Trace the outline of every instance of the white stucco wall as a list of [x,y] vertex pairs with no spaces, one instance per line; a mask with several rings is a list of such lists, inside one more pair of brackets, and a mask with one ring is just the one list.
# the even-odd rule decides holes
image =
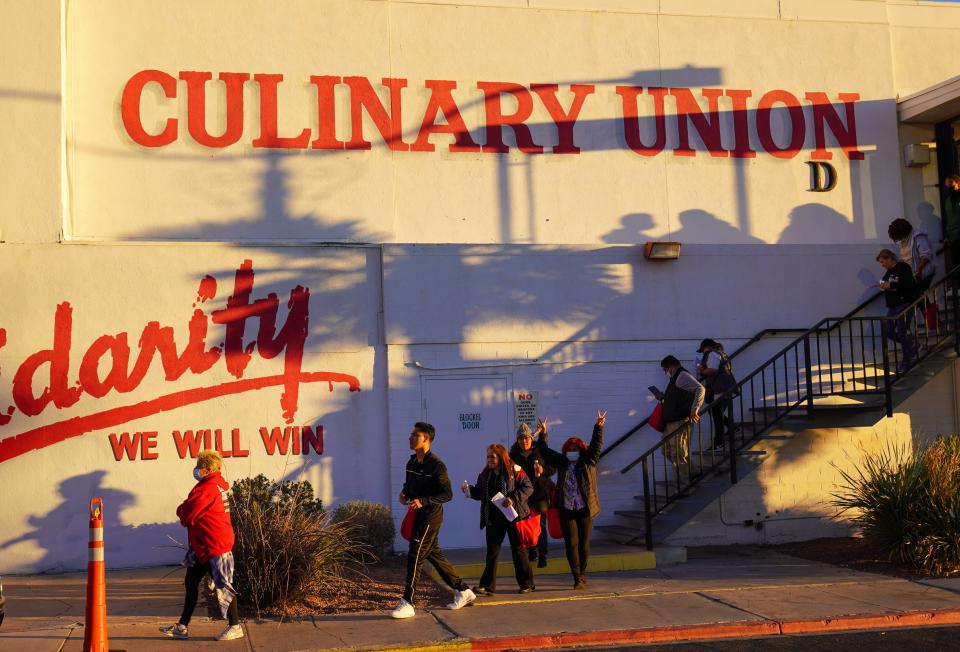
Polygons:
[[[960,35],[960,9],[919,3],[850,0],[842,2],[650,0],[481,0],[162,3],[75,0],[0,4],[0,292],[6,308],[0,315],[0,416],[14,408],[0,428],[1,509],[9,528],[0,544],[0,572],[82,567],[87,499],[101,493],[106,500],[108,563],[119,566],[176,560],[165,535],[184,536],[172,513],[189,488],[191,462],[176,453],[174,430],[235,427],[249,455],[226,460],[229,479],[251,474],[309,479],[327,504],[358,498],[396,504],[410,423],[436,413],[426,398],[445,396],[430,379],[480,379],[451,402],[491,409],[506,425],[482,435],[510,439],[515,392],[533,391],[556,436],[587,434],[595,407],[608,408],[611,440],[650,411],[644,387],[660,378],[657,363],[668,352],[689,360],[699,339],[709,334],[733,348],[762,328],[806,326],[858,304],[878,274],[873,259],[890,219],[903,214],[922,225],[936,217],[918,207],[930,197],[929,170],[903,171],[900,144],[925,140],[925,129],[896,127],[895,98],[955,74],[941,44]],[[207,316],[224,307],[238,268],[249,259],[257,276],[251,301],[276,292],[281,325],[296,285],[311,290],[302,370],[355,376],[361,391],[307,381],[288,425],[278,385],[137,415],[117,409],[284,372],[284,353],[265,359],[256,345],[240,378],[220,358],[206,371],[165,379],[158,359],[130,392],[83,393],[74,403],[28,415],[14,396],[14,378],[27,360],[53,347],[56,306],[68,302],[73,309],[69,366],[61,393],[70,397],[86,354],[97,338],[127,333],[131,369],[145,324],[168,325],[182,354],[193,309]],[[128,79],[143,70],[284,75],[278,90],[278,136],[320,138],[316,76],[363,77],[389,106],[381,78],[403,79],[401,140],[415,143],[431,96],[427,80],[448,80],[471,139],[486,145],[483,82],[516,82],[531,94],[531,134],[545,154],[519,152],[511,128],[503,129],[507,153],[449,151],[450,135],[431,135],[434,151],[391,151],[366,112],[360,120],[371,150],[261,148],[260,83],[245,82],[240,140],[224,149],[199,146],[190,135],[186,81],[175,82],[175,99],[148,85],[135,115],[153,135],[175,117],[177,140],[162,148],[137,145],[123,123],[122,98]],[[647,157],[628,148],[620,86],[640,86],[640,136],[649,143],[656,131],[650,87],[688,89],[705,112],[704,89],[723,89],[717,105],[723,151],[734,149],[740,117],[755,157],[714,156],[690,126],[692,156],[678,155],[677,100],[666,96],[664,151]],[[840,182],[832,193],[810,193],[808,164],[816,149],[810,91],[834,100],[854,92],[859,159],[850,160],[828,128],[825,145]],[[759,144],[757,102],[770,91],[787,91],[802,104],[804,140],[790,159],[773,156]],[[533,83],[557,84],[561,109],[570,109],[574,85],[591,85],[572,133],[580,154],[553,154],[560,135]],[[259,428],[323,424],[324,454],[268,455]],[[631,503],[637,488],[612,471],[653,441],[644,433],[608,460],[602,477],[605,514]],[[157,431],[156,460],[117,460],[109,435]],[[683,242],[679,261],[650,264],[636,245],[656,238]],[[347,142],[352,136],[349,88],[340,83],[333,98],[335,137]],[[457,440],[454,422],[442,429],[436,450],[458,469],[473,441]],[[223,87],[210,83],[204,122],[214,136],[226,128]],[[773,108],[770,137],[782,148],[791,136],[784,109]],[[764,359],[781,340],[775,338],[737,363],[745,370]],[[199,303],[197,286],[207,274],[217,281],[216,297]],[[476,506],[456,502],[447,512],[471,526]],[[224,346],[225,326],[208,322],[207,348]],[[52,364],[44,362],[33,377],[33,396],[42,393]],[[112,368],[107,352],[93,370],[102,381]],[[743,113],[734,112],[736,91],[751,91]],[[59,440],[85,418],[90,430]],[[244,344],[255,341],[256,319],[249,319]],[[508,94],[501,101],[505,115],[518,107]]]

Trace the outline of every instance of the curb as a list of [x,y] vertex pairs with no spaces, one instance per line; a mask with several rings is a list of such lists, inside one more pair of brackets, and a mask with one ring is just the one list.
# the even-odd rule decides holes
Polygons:
[[361,652],[447,652],[458,650],[473,652],[499,652],[505,650],[529,650],[658,643],[719,639],[766,637],[805,634],[818,634],[859,630],[861,631],[910,627],[939,626],[960,624],[960,609],[946,609],[880,614],[860,614],[831,618],[786,620],[782,621],[768,620],[599,631],[593,632],[569,632],[474,639],[459,638],[429,643],[382,647],[361,648]]

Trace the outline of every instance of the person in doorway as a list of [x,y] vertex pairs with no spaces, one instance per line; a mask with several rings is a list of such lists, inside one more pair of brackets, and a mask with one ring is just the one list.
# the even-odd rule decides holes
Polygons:
[[664,455],[674,468],[678,488],[689,483],[689,442],[692,424],[700,421],[699,411],[704,401],[706,390],[688,371],[683,368],[676,357],[668,354],[660,363],[662,370],[669,378],[668,384],[660,399],[663,405],[664,433]]
[[[713,339],[708,338],[701,341],[698,352],[702,356],[697,367],[698,375],[705,389],[705,402],[709,404],[718,398],[723,396],[737,385],[732,370],[732,365],[721,344]],[[713,406],[710,410],[713,433],[713,451],[720,451],[725,447],[728,429],[732,426],[727,415],[728,400]]]
[[400,503],[415,509],[414,526],[408,553],[406,581],[403,596],[390,615],[398,620],[415,616],[413,601],[415,589],[423,563],[426,559],[433,565],[442,580],[455,591],[453,602],[447,606],[451,609],[459,609],[473,602],[476,596],[457,574],[440,549],[438,539],[443,519],[443,504],[451,500],[452,491],[445,464],[430,450],[436,435],[435,427],[428,423],[416,422],[409,436],[409,447],[413,452],[406,464],[405,482],[399,496]]
[[540,514],[541,534],[536,547],[529,549],[529,561],[537,561],[537,568],[547,567],[548,540],[547,512],[552,494],[556,486],[550,478],[556,471],[543,461],[539,448],[535,443],[534,437],[546,433],[547,425],[545,420],[538,422],[537,429],[534,433],[526,423],[521,424],[517,431],[516,440],[510,451],[510,457],[515,464],[519,465],[533,484],[533,492],[528,501],[530,509]]
[[228,626],[216,638],[222,641],[242,638],[244,634],[239,622],[236,592],[233,588],[234,558],[232,552],[234,536],[229,510],[229,485],[221,475],[222,458],[219,452],[205,449],[198,455],[193,474],[196,484],[176,511],[182,525],[187,528],[189,548],[184,564],[187,568],[185,579],[185,600],[180,618],[176,624],[159,628],[164,635],[178,639],[189,639],[188,627],[198,600],[200,582],[207,574],[211,575],[222,614],[228,621]]
[[935,255],[928,237],[925,232],[916,231],[906,219],[898,218],[891,222],[888,228],[888,236],[899,246],[900,254],[900,260],[910,266],[916,281],[916,287],[918,294],[926,291],[930,286],[936,271],[935,262]]
[[[896,254],[887,248],[879,252],[876,259],[886,271],[878,286],[884,293],[888,316],[900,315],[919,295],[919,290],[912,270],[905,262],[897,260]],[[914,354],[913,338],[909,332],[914,310],[909,310],[904,314],[888,324],[887,337],[901,345],[902,358],[896,372],[900,374],[913,364]]]
[[589,446],[579,437],[569,437],[558,452],[548,447],[546,428],[539,434],[538,447],[546,464],[557,469],[558,507],[568,563],[573,577],[575,590],[583,590],[586,586],[586,573],[589,559],[592,522],[600,513],[600,506],[596,470],[603,444],[603,431],[607,413],[597,410],[597,417]]
[[[951,175],[944,180],[945,192],[943,210],[943,222],[944,244],[946,248],[947,256],[946,269],[950,270],[960,265],[960,175]],[[960,271],[954,273],[953,279],[955,286],[960,280]]]
[[[497,563],[504,536],[508,536],[518,587],[521,594],[532,592],[535,588],[528,558],[523,548],[514,521],[530,516],[528,501],[533,492],[533,485],[523,470],[515,467],[502,444],[492,444],[486,448],[486,466],[479,474],[475,486],[464,481],[462,488],[465,495],[480,502],[480,528],[486,531],[486,558],[485,567],[478,584],[473,591],[478,595],[493,595],[496,589]],[[513,508],[518,515],[510,519],[492,500],[503,497],[503,509]]]

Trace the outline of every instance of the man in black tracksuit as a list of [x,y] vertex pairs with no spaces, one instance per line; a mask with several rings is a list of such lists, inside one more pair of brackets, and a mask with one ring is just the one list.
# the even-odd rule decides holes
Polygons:
[[423,562],[429,560],[445,583],[455,590],[454,601],[447,606],[451,609],[458,609],[472,602],[476,596],[459,576],[440,550],[438,537],[443,518],[443,503],[450,501],[453,495],[445,464],[429,449],[435,437],[435,429],[430,423],[416,422],[409,438],[410,448],[414,453],[407,462],[405,480],[399,499],[402,504],[407,505],[415,510],[415,521],[408,554],[406,583],[403,597],[391,614],[393,618],[408,618],[414,616],[413,597],[415,588]]

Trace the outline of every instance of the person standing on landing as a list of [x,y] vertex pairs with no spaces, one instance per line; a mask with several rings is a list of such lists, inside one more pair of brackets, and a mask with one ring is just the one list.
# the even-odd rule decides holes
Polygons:
[[532,432],[526,423],[522,423],[518,429],[515,442],[510,451],[510,457],[513,462],[521,467],[533,485],[533,493],[530,497],[528,503],[531,511],[535,510],[540,513],[541,534],[536,547],[529,549],[529,558],[531,562],[536,560],[538,569],[547,566],[548,541],[547,513],[551,496],[555,486],[550,478],[556,471],[544,463],[538,447],[535,443],[534,436],[546,432],[546,421],[538,421],[536,432]]
[[[486,531],[486,563],[478,585],[473,591],[479,595],[493,594],[496,589],[497,563],[504,536],[508,537],[517,581],[521,595],[535,590],[528,557],[522,546],[514,521],[529,516],[528,500],[533,491],[533,483],[519,467],[515,470],[504,446],[492,443],[486,450],[486,466],[479,474],[475,486],[463,481],[462,490],[465,495],[480,502],[480,528]],[[506,498],[503,503],[504,508],[513,507],[517,513],[517,519],[509,520],[492,500],[498,493]]]
[[586,573],[590,550],[589,542],[593,519],[600,514],[600,508],[596,469],[603,443],[603,430],[607,413],[597,410],[597,418],[589,446],[577,437],[568,437],[560,452],[548,448],[546,430],[541,431],[538,446],[545,462],[557,469],[558,507],[568,562],[574,581],[574,590],[584,590],[586,585]]
[[399,495],[399,502],[415,510],[414,526],[408,553],[406,582],[403,596],[390,616],[398,619],[414,617],[413,596],[424,560],[430,561],[443,581],[455,590],[454,601],[447,606],[451,609],[459,609],[473,602],[477,597],[457,574],[439,547],[438,537],[443,518],[443,504],[451,500],[452,492],[446,466],[430,449],[435,437],[435,427],[428,423],[416,422],[409,437],[409,447],[414,453],[407,462],[404,486]]
[[236,592],[232,586],[234,566],[233,554],[234,534],[229,512],[229,485],[221,475],[222,457],[216,450],[204,450],[198,455],[193,474],[197,483],[176,511],[182,525],[187,528],[189,548],[184,564],[188,567],[185,579],[185,599],[181,617],[175,625],[159,628],[164,635],[179,639],[188,639],[188,626],[198,600],[200,581],[209,573],[213,579],[222,614],[228,619],[229,626],[217,636],[217,640],[234,640],[244,636],[239,620]]

